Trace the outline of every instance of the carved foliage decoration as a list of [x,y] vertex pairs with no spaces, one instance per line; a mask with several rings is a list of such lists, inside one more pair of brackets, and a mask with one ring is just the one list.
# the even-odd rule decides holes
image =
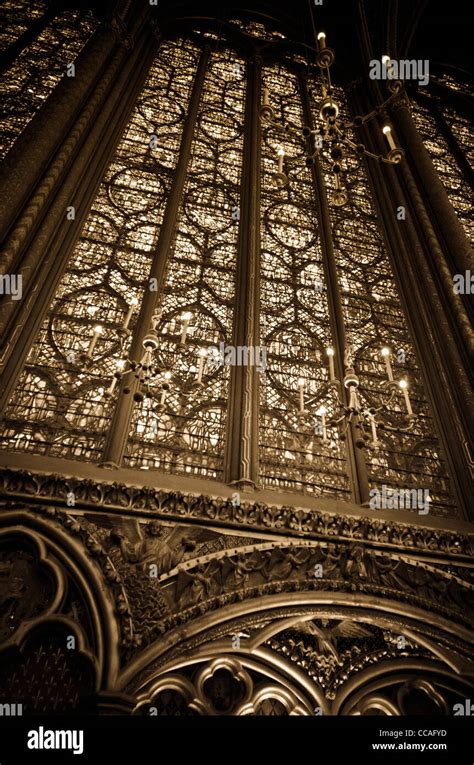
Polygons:
[[[423,642],[418,644],[411,624],[409,637],[404,637],[407,607],[414,607],[412,622],[428,612],[433,623],[446,618],[462,632],[472,616],[473,583],[461,561],[455,567],[440,559],[439,565],[417,554],[367,546],[367,541],[266,541],[183,524],[139,522],[135,519],[91,512],[85,517],[40,506],[31,507],[30,518],[40,517],[69,536],[100,569],[121,628],[122,661],[133,662],[140,649],[153,642],[163,655],[157,663],[141,669],[132,686],[154,676],[150,691],[139,693],[136,714],[313,714],[315,704],[342,714],[401,713],[411,704],[425,710],[427,702],[408,693],[402,671],[386,688],[346,699],[346,682],[355,676],[382,671],[384,662],[426,662],[427,672],[433,655]],[[57,576],[65,582],[46,602],[46,619],[35,611],[26,629],[0,653],[0,675],[9,695],[36,710],[74,708],[95,686],[94,662],[81,628],[85,618],[73,606],[77,596],[65,597],[69,589],[60,566]],[[218,647],[219,658],[183,667],[182,656],[208,642]],[[8,565],[0,568],[0,586],[2,576],[13,577],[13,594],[18,590],[28,598],[32,588],[23,588],[23,579]],[[297,592],[307,601],[309,593],[324,595],[319,605],[295,607],[291,597],[284,609],[285,597]],[[251,603],[273,594],[279,607],[253,614]],[[377,613],[385,627],[363,614],[375,601],[397,604]],[[231,622],[214,618],[230,604],[242,604],[241,616]],[[366,600],[344,616],[337,615],[337,608],[347,609],[344,592]],[[466,649],[462,640],[443,633],[442,643],[452,644],[447,656]],[[42,694],[38,667],[46,662],[51,681],[47,695]],[[441,711],[460,695],[455,682],[447,696],[442,691],[439,703]],[[192,619],[201,625],[194,637],[185,638],[180,626]],[[423,628],[423,638],[437,641],[436,659],[444,651],[432,628]],[[14,597],[14,608],[2,595],[0,609],[21,615]],[[312,700],[299,685],[305,675],[314,686]],[[65,650],[65,640],[75,635],[79,652]],[[177,628],[175,641],[161,644],[162,636]],[[160,672],[160,666],[170,666],[177,660],[182,669]],[[439,689],[434,679],[429,694],[431,705]],[[8,545],[2,549],[1,562],[11,562]],[[247,655],[258,649],[258,660],[246,665]],[[387,627],[396,613],[400,631]],[[10,546],[17,537],[9,528],[5,536]],[[25,677],[31,678],[29,699],[25,696]],[[209,616],[214,626],[207,630],[202,619]],[[287,673],[285,681],[275,673],[276,667]],[[27,560],[18,547],[18,561]],[[331,591],[337,600],[324,598]],[[0,518],[8,518],[8,505]],[[414,690],[427,694],[425,687]]]
[[262,502],[257,503],[243,502],[237,506],[228,498],[186,494],[181,492],[157,490],[146,486],[131,486],[119,483],[97,482],[88,479],[70,478],[56,474],[33,473],[28,471],[6,469],[0,473],[0,488],[2,496],[8,498],[33,499],[41,504],[49,499],[65,503],[69,492],[74,492],[76,506],[84,508],[108,508],[149,512],[160,517],[183,521],[187,517],[209,521],[218,524],[234,524],[240,528],[272,530],[282,534],[285,530],[315,537],[319,535],[372,542],[427,551],[439,551],[449,555],[472,555],[472,539],[468,536],[438,529],[363,517],[358,517],[288,506],[269,506]]
[[[385,550],[371,550],[361,541],[342,544],[334,542],[268,542],[184,525],[170,526],[153,522],[141,525],[137,520],[89,513],[86,521],[81,520],[81,525],[94,533],[123,585],[135,641],[128,646],[149,644],[178,625],[230,604],[280,593],[329,591],[364,594],[411,604],[421,609],[440,614],[462,625],[468,625],[473,616],[474,586],[466,570],[460,567],[451,572],[418,558]],[[348,636],[371,638],[371,633],[358,631]],[[311,635],[330,634],[326,628],[315,628]]]

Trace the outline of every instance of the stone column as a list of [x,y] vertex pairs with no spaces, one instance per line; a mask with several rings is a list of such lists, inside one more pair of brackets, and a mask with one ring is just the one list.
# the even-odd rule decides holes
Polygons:
[[[8,272],[26,235],[31,229],[42,207],[39,203],[34,210],[30,210],[27,217],[22,214],[32,192],[45,175],[52,159],[60,147],[87,103],[91,93],[104,74],[104,70],[117,43],[116,33],[110,24],[99,28],[82,50],[75,62],[76,77],[67,77],[66,73],[18,138],[5,158],[0,168],[0,185],[8,190],[8,195],[4,195],[3,203],[0,209],[0,240],[3,246],[0,256],[1,267]],[[15,236],[12,236],[12,227],[16,223]],[[41,202],[46,202],[47,194]],[[5,239],[10,233],[10,240]]]
[[[240,221],[236,273],[236,292],[233,328],[233,343],[235,347],[242,346],[253,348],[259,345],[260,325],[260,182],[261,169],[260,154],[261,135],[259,111],[260,105],[261,61],[256,57],[248,63],[245,114],[244,153],[240,202]],[[259,474],[258,452],[259,438],[259,373],[255,364],[230,367],[230,386],[227,421],[227,438],[224,459],[224,480],[241,488],[257,486]]]
[[408,99],[402,97],[398,99],[391,110],[394,124],[402,146],[406,153],[408,161],[420,180],[422,188],[435,217],[437,226],[441,232],[446,246],[450,254],[453,263],[460,274],[473,267],[473,252],[462,225],[453,209],[446,191],[437,173],[411,116]]

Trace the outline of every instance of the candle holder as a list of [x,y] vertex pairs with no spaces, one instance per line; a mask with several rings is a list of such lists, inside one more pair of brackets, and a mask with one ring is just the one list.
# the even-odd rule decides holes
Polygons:
[[281,172],[277,172],[274,176],[274,182],[278,189],[282,189],[286,187],[289,183],[289,178],[285,173]]
[[326,45],[326,35],[324,32],[320,32],[317,36],[318,51],[316,57],[316,62],[321,68],[325,68],[330,67],[334,63],[335,59],[335,54],[333,50]]
[[402,149],[398,147],[396,147],[389,152],[388,157],[392,163],[397,164],[401,162],[404,157],[404,153]]
[[[324,444],[329,444],[328,430],[338,429],[338,440],[346,441],[349,428],[353,428],[355,436],[354,442],[357,448],[365,448],[378,449],[380,445],[377,430],[409,432],[413,428],[416,416],[413,412],[408,392],[408,384],[406,380],[395,381],[390,362],[390,350],[384,347],[382,351],[388,378],[383,384],[386,393],[379,407],[365,407],[361,404],[359,391],[360,379],[354,368],[354,361],[352,349],[347,347],[344,354],[344,375],[342,381],[334,375],[334,350],[330,347],[327,351],[329,366],[328,388],[333,391],[336,406],[334,416],[327,420],[327,408],[322,404],[314,412],[316,422],[321,424],[320,432]],[[387,425],[379,416],[383,413],[389,413],[396,396],[402,391],[407,411],[403,416],[403,427],[395,428]],[[303,421],[307,420],[317,402],[304,402],[304,380],[298,379],[299,405],[298,418]]]
[[[151,405],[151,411],[161,414],[167,409],[169,392],[178,390],[183,396],[196,395],[204,390],[204,373],[213,369],[212,361],[208,357],[208,348],[201,345],[197,350],[197,364],[190,364],[188,370],[195,370],[195,380],[178,380],[179,375],[178,371],[182,366],[181,358],[176,359],[171,365],[166,353],[160,352],[160,338],[158,332],[158,326],[161,319],[161,310],[158,309],[153,313],[149,328],[142,341],[143,350],[139,360],[128,357],[119,361],[111,382],[104,395],[108,397],[114,395],[117,383],[122,381],[122,393],[129,396],[133,390],[133,400],[137,403],[143,403],[145,399],[159,398],[159,402]],[[182,354],[189,349],[188,339],[192,332],[191,320],[194,314],[187,310],[180,315],[181,325],[177,347]],[[170,322],[171,331],[177,332],[179,326],[173,318]],[[217,342],[215,336],[213,342]]]

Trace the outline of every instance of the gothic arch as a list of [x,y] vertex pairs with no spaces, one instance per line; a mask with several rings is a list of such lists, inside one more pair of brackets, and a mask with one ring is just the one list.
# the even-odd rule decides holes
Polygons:
[[[73,677],[78,690],[87,695],[113,684],[118,669],[117,640],[118,631],[112,606],[99,569],[90,557],[94,550],[84,545],[84,539],[75,538],[81,528],[71,517],[68,534],[49,519],[55,510],[45,510],[45,518],[23,505],[5,508],[0,517],[0,543],[2,614],[7,633],[2,635],[0,659],[2,695],[14,686],[20,694],[25,692],[22,683],[26,678],[32,689],[46,670],[41,657],[51,653],[52,692],[58,694],[58,709],[68,708],[81,700],[72,687],[70,696],[61,696],[60,686]],[[13,619],[13,626],[9,627],[8,621]],[[33,702],[24,704],[31,709]]]
[[[189,709],[196,713],[211,714],[198,679],[201,673],[214,662],[233,661],[260,677],[260,691],[274,683],[276,688],[287,688],[292,700],[302,705],[300,714],[338,714],[365,714],[375,707],[387,714],[403,714],[403,705],[398,698],[407,681],[420,678],[432,684],[423,691],[444,715],[450,702],[461,698],[471,684],[461,678],[461,673],[472,672],[474,668],[467,657],[471,640],[469,631],[452,623],[435,613],[408,605],[402,601],[382,599],[375,602],[372,596],[359,593],[349,596],[345,593],[307,591],[274,595],[240,602],[206,614],[184,627],[178,627],[152,645],[127,667],[121,678],[121,689],[137,699],[136,714],[151,708],[163,689],[171,688],[184,693]],[[295,660],[294,652],[279,653],[273,638],[283,634],[288,639],[288,631],[305,623],[318,626],[313,630],[322,647],[322,656],[327,651],[339,652],[337,641],[331,643],[330,631],[344,623],[351,635],[350,622],[368,636],[364,625],[403,641],[402,650],[382,653],[375,664],[342,667],[343,681],[329,691],[308,674],[308,667]],[[236,649],[235,636],[249,634]],[[244,701],[233,714],[246,714]],[[285,712],[293,708],[288,700]],[[296,638],[290,644],[297,645]],[[284,640],[280,648],[285,649]]]

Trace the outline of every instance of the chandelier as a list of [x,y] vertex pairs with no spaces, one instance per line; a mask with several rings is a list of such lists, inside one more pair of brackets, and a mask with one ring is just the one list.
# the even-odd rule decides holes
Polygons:
[[[348,196],[341,183],[342,164],[347,150],[359,155],[364,155],[383,163],[398,164],[403,158],[403,152],[395,143],[390,124],[385,124],[382,129],[390,150],[387,156],[375,154],[367,149],[363,143],[353,141],[350,137],[351,132],[384,112],[386,108],[396,97],[403,86],[400,80],[389,80],[389,87],[391,94],[380,106],[363,116],[357,116],[351,121],[342,122],[339,106],[335,99],[330,70],[335,60],[335,52],[326,45],[326,33],[320,32],[317,36],[318,49],[316,62],[321,71],[321,95],[319,103],[319,115],[320,124],[316,130],[306,125],[301,131],[291,123],[277,120],[270,102],[270,90],[264,86],[260,116],[264,129],[274,129],[283,133],[282,142],[285,135],[292,134],[303,140],[305,147],[305,161],[308,168],[313,164],[320,150],[327,145],[332,162],[331,171],[334,178],[335,192],[330,200],[338,207],[347,204]],[[289,183],[289,162],[283,163],[286,153],[282,144],[277,151],[277,170],[274,176],[274,182],[278,189],[284,189]],[[381,60],[389,73],[392,61],[385,55]]]
[[[125,350],[125,341],[131,334],[129,324],[139,300],[132,298],[123,324],[118,331],[119,358],[115,363],[116,368],[108,387],[99,387],[99,398],[110,398],[115,395],[117,385],[123,381],[122,394],[129,395],[133,391],[133,400],[137,405],[145,401],[159,398],[159,403],[152,405],[151,409],[159,415],[165,411],[169,391],[173,385],[179,388],[181,393],[195,396],[204,386],[203,378],[205,373],[224,363],[222,350],[217,347],[218,338],[216,333],[212,341],[193,341],[191,349],[188,342],[193,333],[192,321],[194,316],[191,311],[185,310],[178,314],[178,320],[172,317],[167,320],[169,339],[178,336],[178,354],[174,355],[174,360],[171,364],[160,351],[160,334],[158,328],[161,318],[161,309],[157,308],[153,313],[149,327],[142,341],[142,352],[139,360],[129,357]],[[92,365],[94,353],[106,331],[102,325],[95,325],[89,340],[87,350],[81,354],[81,362],[86,368]]]
[[[383,347],[380,352],[385,365],[387,379],[383,384],[383,400],[379,407],[363,408],[358,391],[360,380],[354,369],[354,355],[350,345],[344,351],[344,376],[342,381],[336,377],[334,362],[334,347],[326,348],[329,377],[328,383],[334,398],[334,416],[328,420],[328,409],[322,404],[315,410],[316,402],[311,399],[305,402],[306,381],[302,378],[298,379],[299,397],[299,414],[302,425],[308,422],[312,407],[315,409],[313,416],[314,433],[322,437],[323,443],[329,444],[328,428],[337,428],[341,442],[346,440],[348,430],[352,424],[355,430],[355,445],[359,448],[370,448],[376,450],[380,445],[376,429],[407,432],[412,429],[415,418],[409,396],[407,379],[403,378],[397,382],[394,378],[391,362],[391,350],[387,347]],[[405,402],[406,412],[402,419],[401,427],[394,428],[386,424],[380,415],[389,412],[396,399],[402,393]],[[348,394],[348,402],[344,399],[343,392],[344,387]]]
[[[314,434],[321,436],[324,444],[329,444],[328,430],[337,429],[339,440],[345,441],[351,422],[356,431],[355,443],[357,447],[376,449],[380,446],[377,429],[407,432],[412,428],[415,418],[409,396],[407,379],[395,380],[391,363],[391,350],[384,346],[380,352],[387,375],[382,391],[384,398],[380,406],[364,408],[361,404],[359,393],[359,378],[354,369],[354,358],[352,348],[346,347],[344,355],[344,376],[341,381],[336,377],[334,360],[335,352],[332,346],[326,349],[328,384],[334,403],[334,416],[329,419],[327,408],[310,397],[305,399],[306,379],[298,378],[298,415],[303,429],[313,418]],[[194,396],[204,388],[204,375],[217,367],[226,364],[223,351],[218,349],[216,336],[213,345],[207,346],[200,341],[190,352],[187,346],[191,332],[193,315],[189,310],[181,314],[181,324],[179,330],[179,354],[172,365],[168,365],[160,353],[160,338],[157,332],[162,313],[158,310],[153,314],[150,326],[142,342],[142,354],[139,361],[125,357],[116,361],[116,370],[107,389],[101,387],[99,395],[108,397],[113,396],[118,381],[123,381],[122,393],[126,395],[131,394],[133,380],[135,380],[133,398],[135,403],[141,403],[146,399],[160,401],[151,407],[158,417],[166,410],[167,396],[172,384],[179,385],[181,393]],[[406,409],[401,427],[393,428],[387,425],[379,415],[388,412],[399,394],[403,396]],[[96,346],[104,331],[101,325],[96,325],[84,358],[90,361]],[[130,308],[119,336],[122,340],[129,333],[128,324],[134,308],[138,301],[134,300]],[[176,373],[186,367],[186,382]],[[343,389],[348,392],[348,402],[344,401]],[[173,332],[176,323],[173,319]]]

